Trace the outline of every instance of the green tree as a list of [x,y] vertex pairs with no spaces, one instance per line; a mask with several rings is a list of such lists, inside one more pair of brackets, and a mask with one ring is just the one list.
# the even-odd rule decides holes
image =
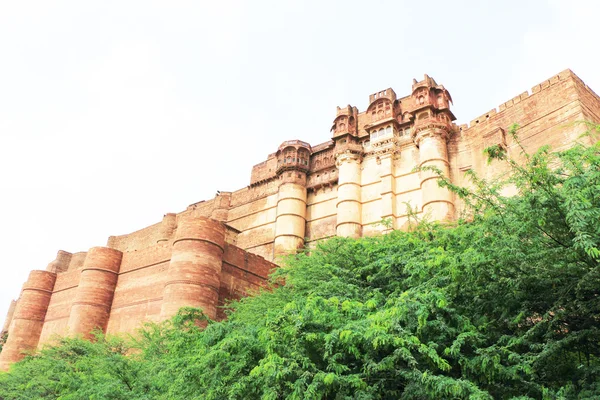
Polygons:
[[1,352],[4,345],[5,344],[8,337],[8,332],[3,332],[0,336],[0,352]]

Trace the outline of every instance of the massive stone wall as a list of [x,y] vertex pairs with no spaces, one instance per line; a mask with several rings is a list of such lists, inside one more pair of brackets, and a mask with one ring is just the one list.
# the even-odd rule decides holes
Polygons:
[[192,204],[183,212],[166,214],[162,221],[127,235],[109,237],[107,246],[73,254],[61,251],[45,271],[33,271],[18,301],[11,306],[3,330],[9,332],[9,338],[0,357],[0,369],[23,356],[21,352],[51,341],[54,335],[88,335],[93,327],[111,333],[132,332],[146,321],[160,321],[173,315],[180,306],[200,306],[210,318],[223,319],[226,300],[242,297],[261,287],[280,256],[302,247],[314,247],[319,241],[335,236],[357,237],[385,233],[388,229],[405,229],[411,213],[437,220],[455,220],[463,210],[460,201],[451,193],[437,186],[437,174],[431,171],[417,171],[418,166],[433,166],[460,185],[468,185],[464,172],[471,170],[488,179],[502,175],[507,167],[500,162],[486,163],[482,149],[492,145],[501,145],[514,157],[519,158],[520,148],[507,132],[512,124],[519,123],[518,139],[529,153],[544,145],[561,150],[578,141],[589,144],[597,138],[579,137],[587,128],[575,122],[586,120],[600,122],[600,98],[570,70],[566,70],[476,118],[468,125],[456,125],[450,107],[452,100],[449,92],[426,74],[422,81],[413,80],[410,94],[401,98],[390,88],[371,94],[365,112],[349,105],[337,109],[329,140],[314,146],[296,139],[284,142],[262,162],[252,168],[249,186],[233,192],[220,192],[212,199]]
[[[172,316],[182,306],[200,307],[212,319],[225,319],[224,306],[228,300],[240,298],[265,286],[269,274],[276,265],[261,257],[247,252],[235,245],[238,231],[217,220],[199,215],[193,208],[178,214],[167,214],[161,222],[127,235],[110,237],[107,247],[95,247],[86,252],[71,254],[60,250],[56,259],[49,264],[46,271],[33,271],[24,286],[20,297],[8,314],[4,330],[9,332],[8,340],[0,356],[0,369],[6,370],[10,364],[22,358],[24,352],[34,350],[57,336],[89,335],[95,328],[111,334],[132,333],[144,323],[150,321],[159,322]],[[210,207],[211,214],[219,207]]]

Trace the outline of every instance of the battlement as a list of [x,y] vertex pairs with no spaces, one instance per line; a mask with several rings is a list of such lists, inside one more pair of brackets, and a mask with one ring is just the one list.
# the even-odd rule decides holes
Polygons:
[[351,116],[356,113],[357,113],[357,108],[350,105],[346,105],[348,106],[341,108],[337,105],[336,112],[336,118],[343,115],[350,116]]
[[382,98],[385,98],[393,102],[397,99],[395,91],[391,88],[387,88],[387,89],[380,91],[370,95],[369,98],[369,104],[373,103],[373,102]]
[[328,140],[328,141],[317,145],[312,147],[313,153],[313,154],[327,149],[333,147],[334,143],[332,140]]
[[566,81],[576,81],[588,88],[583,81],[569,69],[566,69],[546,80],[532,87],[529,91],[525,91],[485,113],[473,119],[467,124],[462,124],[458,126],[461,131],[465,131],[477,125],[485,123],[495,119],[497,115],[502,113],[514,106],[516,106],[528,99],[535,96],[544,96],[546,91],[550,90],[558,83]]
[[415,79],[413,79],[412,88],[412,92],[413,92],[417,89],[423,87],[437,87],[438,85],[434,79],[426,74],[424,74],[424,79],[420,81],[418,81]]
[[312,151],[311,146],[309,143],[299,140],[287,140],[289,141],[285,141],[279,146],[279,150],[281,150],[289,146],[302,146]]

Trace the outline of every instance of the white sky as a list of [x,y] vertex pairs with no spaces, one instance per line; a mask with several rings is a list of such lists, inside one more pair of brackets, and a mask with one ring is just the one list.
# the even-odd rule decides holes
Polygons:
[[0,0],[0,209],[3,214],[0,225],[0,325],[4,320],[10,300],[17,297],[31,269],[45,269],[59,249],[74,252],[105,244],[108,236],[129,233],[159,221],[166,212],[180,212],[189,204],[213,197],[217,190],[233,191],[249,184],[251,166],[262,161],[284,140],[301,139],[316,144],[327,141],[336,106],[350,104],[366,109],[369,94],[392,86],[400,97],[409,93],[412,80],[428,73],[451,92],[459,124],[471,120],[568,67],[593,88],[600,92],[599,57],[597,28],[600,2],[590,1],[308,1],[17,1]]

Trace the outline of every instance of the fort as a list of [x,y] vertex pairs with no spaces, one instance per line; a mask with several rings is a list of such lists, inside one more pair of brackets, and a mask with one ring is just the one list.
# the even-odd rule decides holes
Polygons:
[[132,332],[146,321],[161,321],[173,315],[183,306],[200,307],[212,319],[224,319],[223,305],[264,285],[280,256],[304,248],[310,248],[320,241],[335,236],[356,238],[406,228],[410,212],[436,220],[456,220],[462,211],[462,204],[452,193],[438,186],[436,172],[416,170],[420,166],[432,166],[459,185],[469,185],[465,172],[470,170],[490,179],[507,171],[500,162],[487,163],[482,150],[493,145],[500,146],[517,159],[521,151],[507,131],[514,122],[519,124],[519,143],[528,151],[535,151],[540,145],[551,145],[554,150],[564,149],[576,142],[591,144],[593,138],[580,136],[587,128],[576,121],[600,122],[600,98],[570,70],[565,70],[471,121],[470,125],[455,125],[450,92],[426,74],[421,81],[414,80],[406,96],[400,97],[390,88],[370,94],[368,108],[362,112],[352,106],[338,107],[332,123],[330,140],[314,145],[298,140],[285,141],[251,170],[250,185],[234,192],[220,192],[212,199],[191,204],[183,212],[166,214],[160,222],[129,234],[109,237],[105,247],[93,247],[88,252],[72,253],[61,251],[45,270],[32,271],[17,301],[12,303],[2,330],[9,335],[0,356],[0,370],[23,357],[23,352],[34,350],[56,335],[88,335],[97,327],[110,334]]

